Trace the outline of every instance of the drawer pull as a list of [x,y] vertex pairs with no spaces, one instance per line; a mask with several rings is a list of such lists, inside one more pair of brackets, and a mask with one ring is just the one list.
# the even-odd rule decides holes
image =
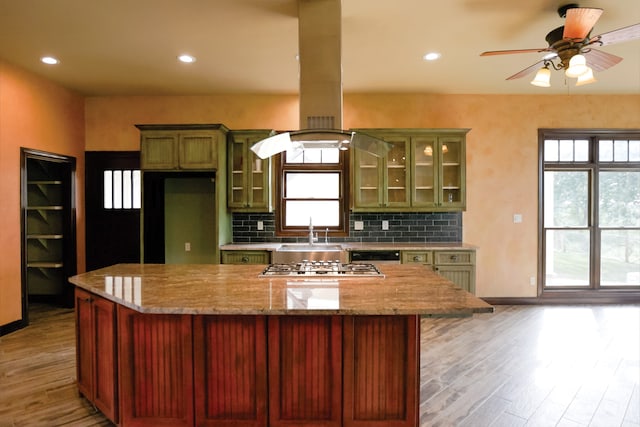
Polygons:
[[249,261],[249,257],[247,256],[243,256],[241,260],[244,263],[248,263]]
[[450,259],[455,262],[458,261],[458,255],[451,255]]
[[419,262],[421,259],[421,257],[416,255],[416,256],[413,257],[413,261],[415,262]]

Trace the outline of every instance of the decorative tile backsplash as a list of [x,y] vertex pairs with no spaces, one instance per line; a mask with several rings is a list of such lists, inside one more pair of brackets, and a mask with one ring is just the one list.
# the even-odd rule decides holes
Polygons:
[[[333,237],[329,238],[329,242],[462,242],[462,212],[437,212],[434,213],[350,213],[350,236],[337,238]],[[275,236],[275,215],[267,213],[233,213],[233,243],[293,242],[303,242],[307,240],[306,236],[281,238]],[[363,230],[355,230],[354,223],[361,220],[363,226]],[[382,221],[388,221],[388,230],[382,230]],[[323,240],[322,230],[317,229],[320,239]],[[262,222],[263,230],[258,230],[258,222]]]

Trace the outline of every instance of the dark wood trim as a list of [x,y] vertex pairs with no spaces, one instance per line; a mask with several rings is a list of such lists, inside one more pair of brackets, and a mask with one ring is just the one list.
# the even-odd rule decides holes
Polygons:
[[[59,154],[22,147],[20,147],[20,211],[21,255],[21,294],[22,316],[19,322],[23,327],[28,325],[28,303],[29,297],[27,283],[27,244],[26,233],[27,211],[27,161],[32,159],[55,163],[60,163],[66,165],[64,184],[68,191],[64,196],[63,203],[69,209],[64,218],[65,237],[64,242],[64,276],[69,277],[75,275],[77,271],[76,215],[76,158]],[[68,282],[66,293],[60,296],[58,303],[73,308],[74,298],[74,287]]]
[[579,292],[573,291],[569,293],[561,291],[546,292],[539,297],[483,297],[482,300],[492,305],[546,305],[587,304],[610,304],[614,305],[621,304],[636,304],[640,303],[640,292],[636,291],[625,292],[619,291],[593,291],[589,292],[585,291]]
[[28,326],[28,321],[23,315],[23,318],[7,324],[3,325],[0,326],[0,336],[6,335]]
[[[640,288],[625,289],[621,288],[611,289],[600,285],[600,268],[601,246],[599,228],[599,210],[597,206],[597,195],[599,182],[598,175],[601,168],[627,170],[637,170],[638,162],[630,162],[618,164],[611,162],[599,162],[598,157],[598,140],[606,138],[636,139],[640,133],[640,129],[614,129],[538,128],[538,206],[537,291],[538,298],[533,298],[534,303],[563,303],[568,304],[595,303],[614,304],[635,303],[640,301]],[[589,288],[572,288],[554,289],[544,286],[546,274],[545,258],[546,236],[544,222],[544,173],[548,170],[580,170],[589,172],[589,192],[588,221],[586,227],[590,234],[589,238],[591,247],[589,262],[590,269]],[[545,167],[544,152],[545,139],[564,138],[574,139],[583,138],[589,140],[589,160],[583,163],[553,162]]]
[[[278,237],[302,237],[307,235],[308,231],[308,227],[285,227],[284,224],[286,216],[286,205],[284,202],[284,195],[286,191],[284,179],[285,172],[306,172],[310,173],[319,172],[335,172],[340,173],[341,177],[340,200],[339,198],[341,212],[338,226],[332,227],[328,227],[328,236],[333,237],[345,237],[349,236],[349,218],[350,212],[349,208],[350,192],[350,155],[348,150],[339,152],[340,163],[336,164],[303,163],[297,164],[286,164],[286,160],[285,153],[280,153],[274,157],[274,170],[276,194],[274,199],[275,221],[275,235]],[[318,227],[316,231],[322,230],[322,227]]]

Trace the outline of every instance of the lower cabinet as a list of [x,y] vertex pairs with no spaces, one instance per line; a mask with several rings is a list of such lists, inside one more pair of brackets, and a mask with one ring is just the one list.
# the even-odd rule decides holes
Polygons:
[[118,374],[117,368],[116,333],[116,304],[112,302],[77,288],[75,289],[76,325],[77,385],[80,392],[84,397],[95,405],[104,415],[115,423],[119,421],[117,382]]
[[170,426],[177,427],[194,425],[193,390],[192,316],[175,314],[151,314],[141,313],[118,305],[118,338],[119,346],[121,421],[121,426]]
[[475,251],[471,250],[451,250],[447,251],[443,250],[406,250],[401,252],[401,262],[407,264],[422,264],[432,269],[440,275],[446,278],[461,288],[471,293],[475,293]]
[[245,250],[241,251],[231,250],[223,250],[221,253],[221,264],[270,264],[271,252],[264,250]]
[[269,318],[268,330],[269,374],[269,427],[293,426],[342,426],[342,318],[338,316],[277,316]]
[[290,427],[414,427],[418,425],[419,401],[419,316],[269,315],[197,315],[141,313],[80,290],[76,290],[78,373],[78,389],[113,422],[123,427],[135,426]]
[[268,391],[267,382],[266,316],[195,316],[193,321],[194,373],[196,426],[234,426],[257,427],[268,425],[267,414]]

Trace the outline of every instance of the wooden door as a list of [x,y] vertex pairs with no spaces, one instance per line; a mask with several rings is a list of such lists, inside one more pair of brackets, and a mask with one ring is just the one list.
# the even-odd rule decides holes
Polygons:
[[88,271],[119,263],[135,263],[140,262],[140,207],[127,207],[115,205],[110,208],[105,208],[105,171],[135,172],[140,170],[140,152],[100,152],[86,152],[85,157],[85,190],[86,222],[86,265]]
[[414,427],[418,425],[419,413],[419,362],[420,358],[419,339],[419,317],[414,315],[408,316],[347,316],[344,320],[344,413],[343,427]]
[[120,390],[121,424],[128,427],[154,426],[189,427],[194,424],[193,391],[192,326],[192,316],[172,314],[150,314],[140,313],[118,305],[119,366],[120,370]]
[[114,303],[77,288],[75,289],[76,326],[77,385],[81,394],[91,402],[108,418],[115,423],[118,423],[117,378],[118,378],[116,344],[116,312]]
[[202,427],[267,427],[267,370],[266,321],[264,316],[195,316],[194,321],[194,360],[196,425]]
[[269,427],[285,426],[318,427],[341,426],[342,390],[342,316],[272,316],[268,318],[269,380]]

